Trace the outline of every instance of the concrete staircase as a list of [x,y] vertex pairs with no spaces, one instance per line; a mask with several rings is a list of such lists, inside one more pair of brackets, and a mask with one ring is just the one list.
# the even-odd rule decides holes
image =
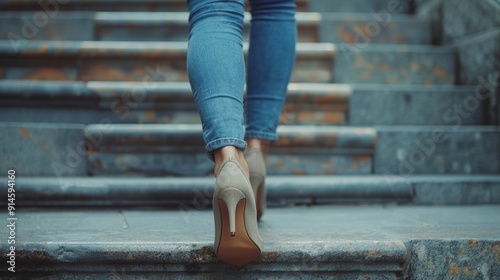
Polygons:
[[[104,0],[44,1],[26,0],[0,2],[0,169],[7,178],[7,169],[16,170],[16,274],[2,269],[0,275],[49,279],[90,277],[97,278],[198,279],[241,278],[430,279],[492,279],[500,277],[500,129],[491,118],[491,88],[464,82],[459,48],[438,42],[434,33],[436,20],[415,16],[421,1],[367,0],[297,0],[299,38],[297,60],[279,130],[280,140],[275,143],[268,160],[269,209],[260,225],[266,249],[256,262],[239,271],[218,261],[213,252],[213,218],[210,210],[213,187],[212,164],[204,152],[199,119],[187,80],[185,64],[188,30],[185,0]],[[2,242],[2,260],[8,261],[9,244]],[[6,239],[10,232],[4,227],[0,232]],[[248,35],[249,15],[244,28]]]

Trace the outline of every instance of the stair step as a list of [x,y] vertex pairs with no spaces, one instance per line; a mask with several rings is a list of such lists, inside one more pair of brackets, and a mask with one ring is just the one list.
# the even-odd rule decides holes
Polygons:
[[[87,40],[110,41],[187,41],[189,32],[188,20],[189,12],[85,12],[60,12],[43,26],[28,25],[25,21],[33,16],[33,12],[10,12],[0,12],[0,40],[8,40],[13,37],[23,37],[23,31],[27,33],[30,40]],[[373,43],[416,44],[431,44],[431,25],[430,21],[406,15],[392,15],[388,13],[353,13],[309,13],[297,12],[296,17],[298,28],[298,41],[303,42],[323,42],[356,44],[363,45]],[[245,15],[244,40],[248,41],[251,15],[247,11]],[[80,32],[73,32],[73,26],[78,26]]]
[[[201,131],[201,125],[170,125],[150,124],[140,125],[120,124],[112,125],[103,131],[101,124],[87,126],[84,133],[88,138],[89,143],[96,142],[88,154],[89,170],[90,174],[97,175],[137,173],[138,174],[166,174],[188,176],[205,175],[213,173],[213,164],[208,158],[205,151]],[[353,174],[372,173],[371,157],[374,151],[376,135],[375,130],[367,128],[331,127],[299,126],[282,126],[277,129],[280,139],[274,143],[273,148],[268,157],[268,174],[273,175],[295,174],[299,175],[308,174],[320,174],[349,173]]]
[[[103,118],[109,118],[115,123],[200,123],[199,116],[194,102],[189,84],[185,82],[159,82],[152,85],[141,82],[61,82],[10,80],[0,81],[0,97],[1,103],[0,120],[5,121],[34,121],[41,122],[54,121],[58,122],[63,118],[65,122],[88,123],[97,122]],[[281,118],[281,124],[305,124],[309,125],[346,124],[349,97],[351,93],[351,87],[347,85],[325,84],[300,84],[289,84],[287,98]],[[82,114],[75,115],[76,108]],[[18,113],[21,108],[25,113]]]
[[[407,180],[395,180],[383,175],[366,175],[362,176],[339,175],[335,176],[267,176],[266,187],[268,194],[267,204],[270,208],[297,205],[315,205],[352,203],[356,204],[377,203],[402,203],[420,205],[465,205],[500,204],[500,175],[415,175]],[[18,177],[16,191],[19,207],[161,207],[197,207],[197,210],[208,210],[211,206],[215,177],[108,177]]]
[[[212,211],[172,210],[68,210],[60,211],[35,209],[16,212],[16,267],[16,273],[19,277],[46,276],[61,278],[89,277],[100,278],[140,276],[144,278],[158,279],[171,276],[180,279],[198,279],[230,277],[245,279],[284,277],[304,278],[317,277],[337,277],[341,279],[400,279],[404,276],[414,280],[423,274],[438,278],[446,278],[451,275],[470,275],[471,271],[479,278],[497,278],[500,274],[495,256],[499,248],[500,221],[498,217],[500,206],[451,207],[371,206],[331,206],[327,207],[300,207],[281,209],[268,209],[260,225],[260,233],[265,241],[263,254],[254,262],[241,270],[219,262],[213,251],[214,228]],[[4,242],[0,245],[3,253],[2,260],[7,262],[8,243]],[[8,236],[9,227],[1,227],[0,234]],[[3,270],[2,275],[11,273]],[[1,216],[7,218],[7,212]]]
[[387,12],[377,13],[370,11],[370,13],[321,13],[319,16],[321,20],[319,24],[319,42],[326,42],[352,44],[360,46],[361,49],[367,44],[375,44],[379,43],[388,44],[411,44],[430,45],[432,42],[432,27],[430,21],[407,15],[395,15]]
[[[2,78],[7,79],[45,80],[122,81],[187,81],[186,64],[187,42],[114,42],[92,41],[73,42],[41,41],[17,43],[13,45],[11,41],[0,41],[0,58],[4,59]],[[332,61],[335,53],[335,45],[327,43],[298,43],[297,48],[297,62],[292,81],[319,81],[326,82],[331,80]],[[244,44],[245,54],[249,45]]]
[[[126,13],[120,12],[101,12],[96,14],[95,19],[96,23],[96,39],[107,41],[131,41],[135,40],[142,41],[160,41],[164,40],[177,41],[187,41],[189,33],[189,26],[188,22],[189,12],[179,13],[165,12],[161,13],[133,12]],[[299,13],[295,14],[298,28],[298,41],[303,42],[317,42],[320,17],[319,13]],[[245,12],[244,27],[244,40],[248,42],[251,15]]]
[[440,47],[408,45],[358,44],[351,45],[347,44],[338,44],[335,58],[334,67],[335,72],[332,76],[335,83],[369,83],[392,84],[421,84],[426,85],[457,84],[457,80],[455,64],[455,51],[450,47]]
[[[60,12],[45,25],[40,27],[22,28],[28,26],[25,22],[26,18],[30,19],[34,12],[0,12],[0,40],[7,40],[16,35],[22,38],[23,30],[30,33],[30,40],[81,40],[116,41],[187,41],[189,33],[188,12],[78,12]],[[318,30],[321,16],[317,13],[299,13],[295,14],[298,27],[298,40],[302,42],[318,42]],[[251,14],[245,13],[244,40],[248,41]],[[74,32],[74,26],[78,26],[80,32]]]
[[[73,0],[69,1],[57,0],[57,2],[45,2],[41,5],[38,0],[24,0],[20,1],[0,1],[0,10],[21,11],[38,11],[42,9],[47,12],[55,13],[55,11],[144,11],[155,12],[164,11],[168,12],[179,11],[187,11],[187,7],[186,0],[102,0]],[[308,0],[296,0],[297,11],[306,11]]]
[[[383,125],[454,125],[460,115],[460,110],[464,110],[468,117],[461,120],[461,125],[477,125],[486,123],[487,107],[483,97],[488,95],[478,87],[464,86],[439,86],[364,84],[293,83],[288,86],[288,95],[280,121],[283,125],[349,125],[360,126]],[[199,116],[193,100],[189,84],[185,82],[159,82],[151,85],[140,82],[67,82],[8,80],[1,80],[0,88],[0,121],[35,122],[58,122],[91,124],[108,117],[113,123],[199,123]],[[466,102],[477,102],[477,107],[472,106]],[[464,109],[454,108],[456,103]]]
[[[0,41],[0,58],[5,60],[2,71],[2,79],[50,80],[117,81],[187,81],[186,60],[187,46],[186,42],[110,42],[94,41],[72,42],[42,41],[15,43],[8,41]],[[455,53],[453,49],[446,47],[412,46],[400,45],[373,45],[362,47],[357,45],[339,44],[340,50],[332,43],[298,43],[297,48],[297,62],[292,78],[292,82],[329,82],[333,80],[338,83],[377,83],[400,84],[455,84]]]
[[[374,128],[323,126],[282,126],[279,132],[282,138],[272,150],[269,161],[270,174],[278,175],[333,174],[363,174],[372,173],[385,175],[391,180],[407,179],[419,174],[500,174],[499,154],[500,128],[492,126],[451,126],[378,126]],[[99,124],[88,126],[79,124],[47,123],[0,123],[0,139],[10,139],[0,143],[0,150],[5,151],[0,162],[0,168],[15,168],[26,176],[84,176],[107,169],[105,174],[121,174],[125,171],[140,175],[203,175],[211,173],[213,166],[205,154],[200,125],[144,125],[114,124],[108,119],[102,119]],[[180,142],[181,147],[168,145]],[[100,153],[93,152],[86,149],[96,150]]]
[[405,14],[412,12],[412,0],[354,0],[349,1],[339,0],[309,0],[307,6],[308,11],[325,13],[332,12],[361,13],[378,13],[387,12],[392,15]]
[[416,174],[500,174],[500,163],[499,159],[500,151],[500,128],[496,126],[461,126],[458,121],[467,115],[462,115],[448,126],[377,126],[377,146],[374,165],[376,174],[384,174],[390,178],[409,178]]

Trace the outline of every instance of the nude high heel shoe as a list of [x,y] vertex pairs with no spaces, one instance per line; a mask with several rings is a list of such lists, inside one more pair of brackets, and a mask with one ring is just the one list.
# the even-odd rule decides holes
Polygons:
[[214,249],[219,259],[226,263],[241,267],[251,262],[261,254],[263,247],[263,241],[258,231],[257,216],[254,194],[250,183],[241,166],[235,159],[231,157],[222,164],[217,176],[213,199],[213,206],[215,226],[215,236]]
[[250,175],[250,182],[256,198],[257,218],[259,221],[262,216],[266,208],[266,204],[267,194],[265,187],[266,168],[266,164],[263,157],[261,151],[255,148],[247,148],[247,150],[245,153],[245,158],[249,167]]

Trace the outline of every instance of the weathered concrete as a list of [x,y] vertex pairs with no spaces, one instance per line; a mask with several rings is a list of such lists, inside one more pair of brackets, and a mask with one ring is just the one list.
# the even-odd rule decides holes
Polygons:
[[84,125],[54,124],[14,123],[0,123],[0,159],[0,169],[5,175],[8,169],[14,169],[19,176],[48,176],[57,177],[87,175],[87,170],[85,154],[86,143],[82,133]]
[[395,15],[387,12],[356,13],[322,13],[319,28],[319,42],[325,42],[355,44],[360,44],[360,45],[376,43],[391,44],[419,44],[423,45],[430,44],[432,37],[429,31],[431,27],[431,21],[424,19],[419,19],[405,15]]
[[[94,30],[95,28],[94,21],[94,13],[81,11],[75,12],[51,12],[50,16],[40,7],[34,11],[22,12],[6,12],[2,9],[0,13],[0,40],[11,40],[15,41],[32,40],[95,40]],[[75,26],[79,29],[75,32]]]
[[455,52],[452,48],[444,47],[401,45],[361,44],[349,44],[341,43],[337,45],[337,52],[334,63],[334,82],[339,83],[384,84],[421,84],[429,86],[434,85],[448,85],[456,83],[455,72]]
[[344,1],[342,0],[330,0],[326,1],[322,0],[308,0],[308,5],[309,11],[325,13],[326,12],[342,12],[363,13],[378,12],[386,10],[391,12],[395,14],[405,14],[410,12],[411,5],[411,1],[405,0],[369,0],[371,1],[359,0]]
[[[351,203],[355,204],[376,203],[401,203],[421,205],[465,205],[500,204],[500,175],[414,175],[408,180],[398,180],[382,175],[366,175],[360,176],[338,175],[336,176],[269,176],[266,180],[266,188],[268,192],[268,206],[273,207],[280,207],[297,204],[315,205],[320,204],[340,204]],[[197,177],[132,177],[128,176],[112,177],[108,176],[92,177],[66,177],[61,178],[51,177],[19,177],[17,187],[18,205],[22,207],[88,207],[111,206],[144,207],[177,207],[181,205],[195,207],[199,210],[208,209],[212,203],[211,199],[215,180],[213,176]]]
[[[211,211],[193,211],[185,208],[176,211],[132,210],[110,210],[92,211],[70,210],[62,212],[27,210],[17,213],[16,255],[19,260],[16,275],[41,272],[58,277],[81,273],[114,273],[125,277],[142,273],[143,277],[155,279],[163,272],[170,272],[185,277],[220,276],[222,272],[235,274],[244,273],[249,277],[280,275],[284,272],[295,272],[290,277],[311,279],[315,273],[325,273],[342,278],[369,276],[375,279],[396,279],[404,276],[414,279],[426,279],[434,277],[473,276],[494,279],[499,276],[499,261],[496,255],[500,238],[499,206],[465,207],[362,207],[339,206],[335,207],[304,207],[268,210],[259,226],[265,243],[263,256],[240,271],[219,262],[213,253],[213,219]],[[2,261],[6,259],[7,246],[5,241],[2,245]],[[0,234],[8,236],[8,227],[2,227]]]
[[489,105],[487,115],[489,121],[485,123],[496,124],[500,124],[500,33],[500,28],[496,28],[473,36],[469,36],[465,39],[456,41],[455,44],[458,50],[458,62],[461,70],[459,75],[460,83],[475,85],[477,89],[481,91],[480,99]]
[[[92,147],[92,152],[88,155],[89,163],[89,172],[96,175],[133,173],[137,174],[199,176],[212,173],[212,164],[206,155],[200,125],[156,125],[152,124],[138,125],[121,125],[117,124],[108,130],[96,131],[96,126],[91,125],[86,128],[85,135],[99,135],[100,142]],[[355,128],[328,126],[321,127],[309,126],[280,126],[278,130],[279,140],[275,142],[268,159],[268,174],[294,174],[298,175],[311,174],[334,174],[338,173],[363,174],[371,173],[372,168],[372,156],[376,141],[376,135],[375,130],[368,128]]]
[[[481,125],[487,122],[488,103],[482,98],[483,92],[479,90],[474,86],[438,86],[430,87],[414,85],[410,86],[364,85],[353,85],[353,92],[349,101],[349,124],[362,126],[371,125],[451,125],[456,123],[457,114],[454,110],[455,106],[466,106],[471,110],[467,110],[467,118],[461,118],[461,125]],[[475,105],[475,109],[469,106]]]
[[499,174],[500,166],[498,159],[500,152],[500,131],[499,127],[477,126],[461,126],[456,123],[452,125],[431,127],[427,126],[416,127],[402,126],[377,126],[377,147],[375,155],[375,174],[387,174],[392,177],[403,178],[410,178],[415,174]]

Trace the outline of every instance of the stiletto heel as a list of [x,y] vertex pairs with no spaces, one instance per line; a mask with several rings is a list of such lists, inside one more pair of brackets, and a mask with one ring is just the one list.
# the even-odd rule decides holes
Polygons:
[[236,210],[238,203],[246,198],[243,193],[237,189],[233,188],[224,189],[218,196],[219,204],[220,208],[223,205],[220,203],[225,203],[227,210],[229,218],[229,222],[230,234],[231,236],[235,236],[236,230],[236,225],[235,218],[236,214]]
[[215,227],[215,236],[214,249],[219,259],[227,263],[237,266],[242,266],[251,262],[261,254],[263,241],[260,236],[258,229],[256,214],[255,199],[253,191],[249,181],[238,162],[234,158],[230,158],[222,164],[217,177],[213,200],[213,204]]
[[245,158],[249,167],[250,173],[250,180],[256,199],[257,219],[260,220],[266,208],[267,192],[265,188],[266,166],[264,159],[260,150],[253,148],[248,148],[245,154]]

